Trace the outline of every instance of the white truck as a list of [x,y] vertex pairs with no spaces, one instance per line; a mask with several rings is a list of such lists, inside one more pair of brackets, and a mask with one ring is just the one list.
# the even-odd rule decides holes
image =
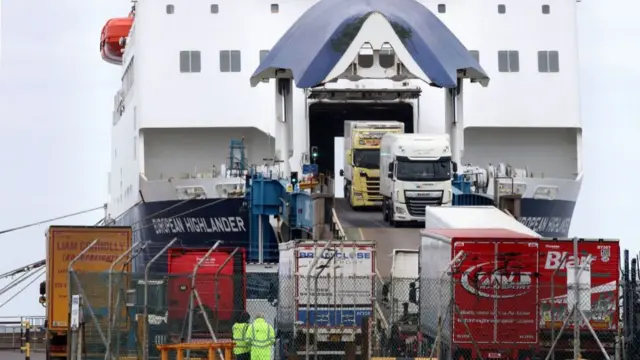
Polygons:
[[445,134],[385,134],[382,138],[380,149],[380,192],[382,196],[382,208],[384,220],[394,227],[399,223],[424,222],[425,210],[426,206],[451,206],[453,197],[451,180],[452,172],[457,172],[457,164],[452,163],[449,136]]
[[357,346],[362,345],[361,327],[364,321],[372,316],[374,304],[374,287],[376,263],[375,242],[370,241],[344,242],[335,240],[330,243],[326,241],[290,241],[279,245],[280,256],[279,267],[279,298],[277,319],[277,327],[285,359],[292,353],[304,354],[308,351],[323,356],[340,356],[345,354],[347,343],[353,343]]

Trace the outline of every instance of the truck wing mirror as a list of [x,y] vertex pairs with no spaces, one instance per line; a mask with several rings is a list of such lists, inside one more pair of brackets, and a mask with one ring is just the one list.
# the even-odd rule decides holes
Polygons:
[[384,283],[382,289],[382,293],[383,297],[387,297],[389,293],[389,285],[388,283]]
[[417,291],[415,282],[411,282],[413,283],[410,283],[409,296],[409,301],[414,304],[418,304],[417,299]]
[[453,173],[457,173],[458,171],[458,164],[456,162],[452,162],[452,167]]
[[393,161],[392,163],[389,163],[388,168],[388,175],[387,173],[388,178],[392,179],[393,177],[394,165]]
[[344,171],[342,168],[339,172],[339,175],[343,177],[344,175]]

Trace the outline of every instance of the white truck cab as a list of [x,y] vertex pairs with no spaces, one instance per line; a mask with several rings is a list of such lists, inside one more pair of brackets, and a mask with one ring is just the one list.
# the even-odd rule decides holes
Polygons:
[[425,222],[425,206],[451,206],[453,197],[451,180],[452,172],[457,172],[457,164],[452,163],[449,135],[443,134],[386,134],[382,137],[380,149],[380,191],[383,198],[382,208],[384,220],[394,227],[400,223],[419,222]]

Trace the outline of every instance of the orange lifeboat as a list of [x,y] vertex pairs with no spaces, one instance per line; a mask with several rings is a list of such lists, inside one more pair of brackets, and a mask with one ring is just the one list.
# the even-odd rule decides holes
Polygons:
[[120,65],[122,64],[123,51],[126,44],[122,39],[126,39],[132,26],[134,19],[133,12],[127,18],[113,18],[108,20],[105,24],[101,32],[100,49],[102,59],[108,63]]

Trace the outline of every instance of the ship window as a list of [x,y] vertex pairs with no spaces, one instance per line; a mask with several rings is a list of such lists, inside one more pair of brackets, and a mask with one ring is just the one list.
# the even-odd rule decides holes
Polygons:
[[219,11],[219,5],[217,4],[211,4],[210,7],[210,12],[213,14],[217,14]]
[[136,160],[137,158],[137,136],[134,136],[133,141],[133,159]]
[[241,72],[241,52],[238,50],[221,50],[220,53],[220,72]]
[[438,13],[446,13],[446,4],[438,4]]
[[478,50],[470,50],[469,52],[472,57],[477,61],[479,62],[480,61],[480,57],[479,52]]
[[270,7],[271,13],[279,13],[279,5],[277,4],[271,4]]
[[374,60],[373,46],[369,43],[365,43],[361,48],[357,57],[358,65],[359,66],[363,68],[370,68],[373,66]]
[[505,14],[506,12],[506,5],[502,4],[499,4],[498,7],[498,13],[501,14]]
[[551,72],[552,73],[559,72],[559,55],[558,51],[538,51],[538,68],[539,72],[547,73]]
[[383,43],[379,52],[379,59],[378,59],[380,67],[387,69],[393,67],[395,64],[395,53],[393,47],[387,42]]
[[180,51],[180,73],[199,73],[201,70],[201,55],[200,51]]
[[174,14],[175,7],[173,6],[175,5],[169,4],[167,5],[166,6],[166,13],[169,14]]
[[519,55],[518,51],[512,50],[505,50],[501,51],[498,51],[498,66],[500,72],[519,72]]
[[550,14],[550,5],[542,5],[542,14]]
[[259,55],[259,61],[261,62],[265,59],[269,52],[269,50],[260,50]]

